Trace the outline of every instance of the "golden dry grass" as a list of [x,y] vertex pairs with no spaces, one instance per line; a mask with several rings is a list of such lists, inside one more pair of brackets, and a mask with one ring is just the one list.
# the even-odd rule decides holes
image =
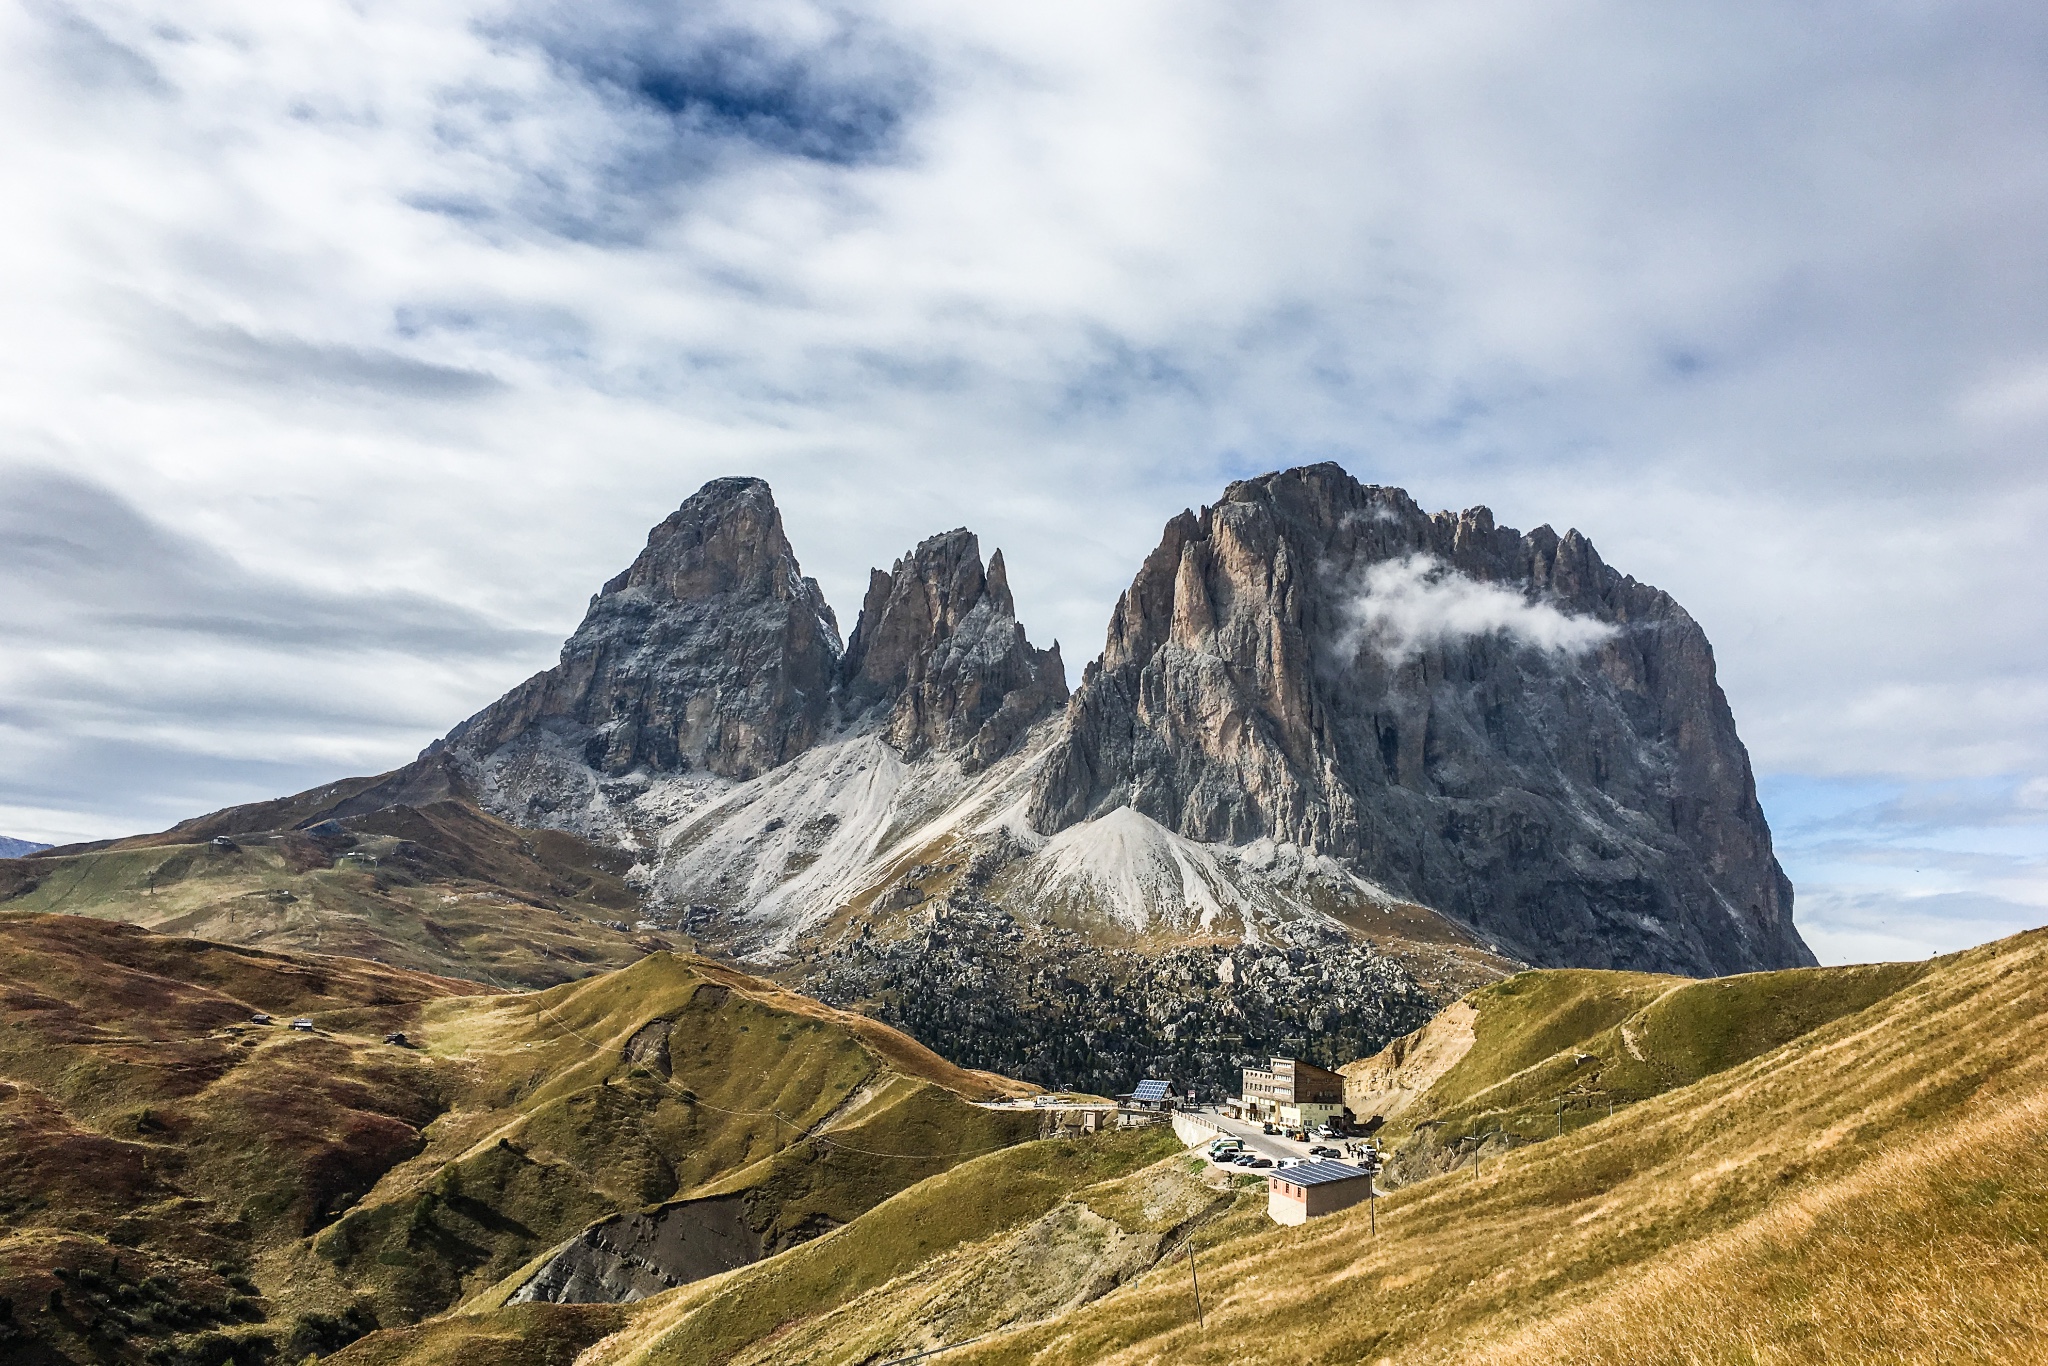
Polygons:
[[1222,1241],[1203,1254],[1208,1329],[1196,1328],[1181,1267],[1158,1271],[1077,1312],[948,1354],[947,1363],[1534,1362],[1710,1363],[2048,1361],[2048,1295],[2042,1265],[2048,1216],[2048,1156],[2040,1144],[2048,1086],[2048,932],[2034,932],[1941,961],[1895,994],[1785,1045],[1578,1131],[1489,1162],[1482,1177],[1463,1172],[1420,1182],[1381,1204],[1379,1238],[1365,1235],[1365,1210]]

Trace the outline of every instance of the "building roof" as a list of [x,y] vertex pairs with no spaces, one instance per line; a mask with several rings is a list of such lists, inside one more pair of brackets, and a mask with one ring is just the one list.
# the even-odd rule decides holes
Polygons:
[[1358,1167],[1339,1161],[1322,1159],[1283,1169],[1274,1174],[1276,1178],[1304,1186],[1367,1178],[1368,1173]]
[[1166,1098],[1170,1090],[1170,1083],[1162,1080],[1145,1079],[1139,1082],[1131,1095],[1131,1099],[1138,1102],[1155,1102]]

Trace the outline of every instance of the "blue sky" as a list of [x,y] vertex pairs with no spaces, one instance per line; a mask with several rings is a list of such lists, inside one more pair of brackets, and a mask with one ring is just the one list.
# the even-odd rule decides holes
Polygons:
[[1356,3],[724,4],[30,0],[0,9],[0,360],[0,832],[48,840],[106,835],[396,762],[550,659],[593,588],[630,558],[648,527],[708,477],[753,472],[773,482],[804,564],[850,612],[869,567],[961,523],[1005,550],[1022,616],[1077,666],[1099,648],[1108,609],[1168,517],[1243,474],[1325,458],[1443,508],[1488,504],[1507,525],[1580,527],[1614,565],[1671,591],[1707,626],[1815,949],[1832,961],[1948,950],[2048,918],[2048,604],[2039,590],[2048,512],[2048,13],[2025,3]]

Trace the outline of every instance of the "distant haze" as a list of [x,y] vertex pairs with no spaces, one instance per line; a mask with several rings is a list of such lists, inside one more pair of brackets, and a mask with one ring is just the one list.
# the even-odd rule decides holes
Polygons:
[[[1241,476],[1324,458],[1444,509],[1489,504],[1504,525],[1580,528],[1613,566],[1671,591],[1707,628],[1814,946],[1824,960],[1927,954],[2048,920],[2048,460],[2048,64],[2048,8],[2007,0],[1916,6],[1389,4],[982,5],[459,0],[443,5],[48,0],[0,11],[0,185],[0,349],[0,828],[49,842],[110,835],[396,763],[551,659],[592,591],[631,560],[648,527],[713,475],[770,479],[800,557],[848,621],[873,566],[960,524],[1005,553],[1020,618],[1078,671],[1161,524]],[[1381,648],[1444,627],[1572,633],[1418,570],[1360,619]]]

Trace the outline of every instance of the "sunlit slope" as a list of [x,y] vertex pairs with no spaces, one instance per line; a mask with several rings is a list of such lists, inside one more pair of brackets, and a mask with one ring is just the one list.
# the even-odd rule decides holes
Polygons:
[[1006,1082],[957,1068],[893,1031],[701,960],[658,953],[625,970],[531,995],[503,996],[427,1012],[421,1035],[430,1052],[461,1062],[468,1082],[419,1159],[391,1173],[362,1203],[303,1249],[301,1276],[326,1266],[355,1289],[372,1293],[386,1322],[433,1313],[492,1285],[601,1216],[669,1200],[743,1192],[765,1250],[788,1245],[843,1222],[946,1163],[876,1168],[841,1149],[891,1144],[935,1155],[994,1148],[1035,1133],[1035,1119],[980,1110],[967,1102],[1018,1090]]
[[1801,1019],[1800,984],[1837,1003],[1891,983],[1897,989],[1786,1042],[1542,1142],[1503,1151],[1483,1166],[1418,1181],[1379,1203],[1377,1239],[1363,1210],[1232,1238],[1222,1223],[1198,1237],[1208,1328],[1197,1329],[1183,1274],[1153,1274],[1053,1323],[1017,1330],[949,1355],[956,1362],[1979,1362],[2048,1361],[2048,931],[2036,931],[1930,964],[1733,979],[1722,998],[1704,997],[1646,1022],[1643,1052],[1657,1058],[1655,1030],[1676,1030],[1695,1052],[1690,1065],[1710,1066]]
[[[657,952],[630,968],[535,994],[456,996],[482,987],[347,960],[259,953],[72,917],[0,916],[0,1120],[9,1141],[0,1151],[0,1282],[21,1326],[67,1361],[107,1360],[206,1333],[294,1354],[331,1350],[371,1325],[409,1322],[485,1290],[602,1216],[714,1191],[735,1198],[764,1250],[794,1245],[854,1219],[897,1191],[962,1159],[1036,1135],[1036,1116],[969,1103],[1022,1088],[952,1066],[896,1032],[698,959]],[[152,1318],[112,1319],[53,1272],[94,1274],[123,1257],[128,1288],[107,1282],[105,1299],[154,1276],[186,1307]],[[868,1148],[933,1156],[880,1165],[858,1155]],[[291,1013],[311,1017],[311,1034],[283,1028]],[[258,1009],[280,1017],[268,1028],[247,1023]]]
[[[393,806],[307,828],[256,828],[250,822],[304,813],[273,803],[216,814],[165,833],[0,862],[0,910],[95,916],[223,942],[360,957],[514,987],[546,986],[629,963],[665,942],[632,932],[638,898],[622,880],[631,858],[560,832],[518,830],[459,800],[441,800],[422,806]],[[213,835],[232,829],[226,845],[212,844]]]
[[1385,1116],[1384,1138],[1398,1151],[1389,1179],[1412,1180],[1474,1155],[1548,1137],[1760,1055],[1837,1018],[1860,1011],[1917,978],[1927,965],[1907,963],[1780,971],[1704,980],[1588,970],[1532,970],[1474,992],[1426,1026],[1375,1056],[1347,1067],[1347,1102],[1361,1118]]
[[497,1351],[496,1344],[544,1335],[587,1342],[615,1333],[584,1366],[667,1366],[767,1360],[850,1361],[919,1350],[949,1333],[1047,1316],[1100,1294],[1150,1266],[1176,1234],[1231,1207],[1232,1196],[1202,1183],[1168,1130],[1157,1128],[1027,1143],[975,1158],[917,1183],[840,1229],[760,1263],[591,1319],[585,1306],[514,1305],[501,1310],[474,1301],[460,1313],[413,1328],[373,1334],[335,1359],[339,1366],[417,1366]]

